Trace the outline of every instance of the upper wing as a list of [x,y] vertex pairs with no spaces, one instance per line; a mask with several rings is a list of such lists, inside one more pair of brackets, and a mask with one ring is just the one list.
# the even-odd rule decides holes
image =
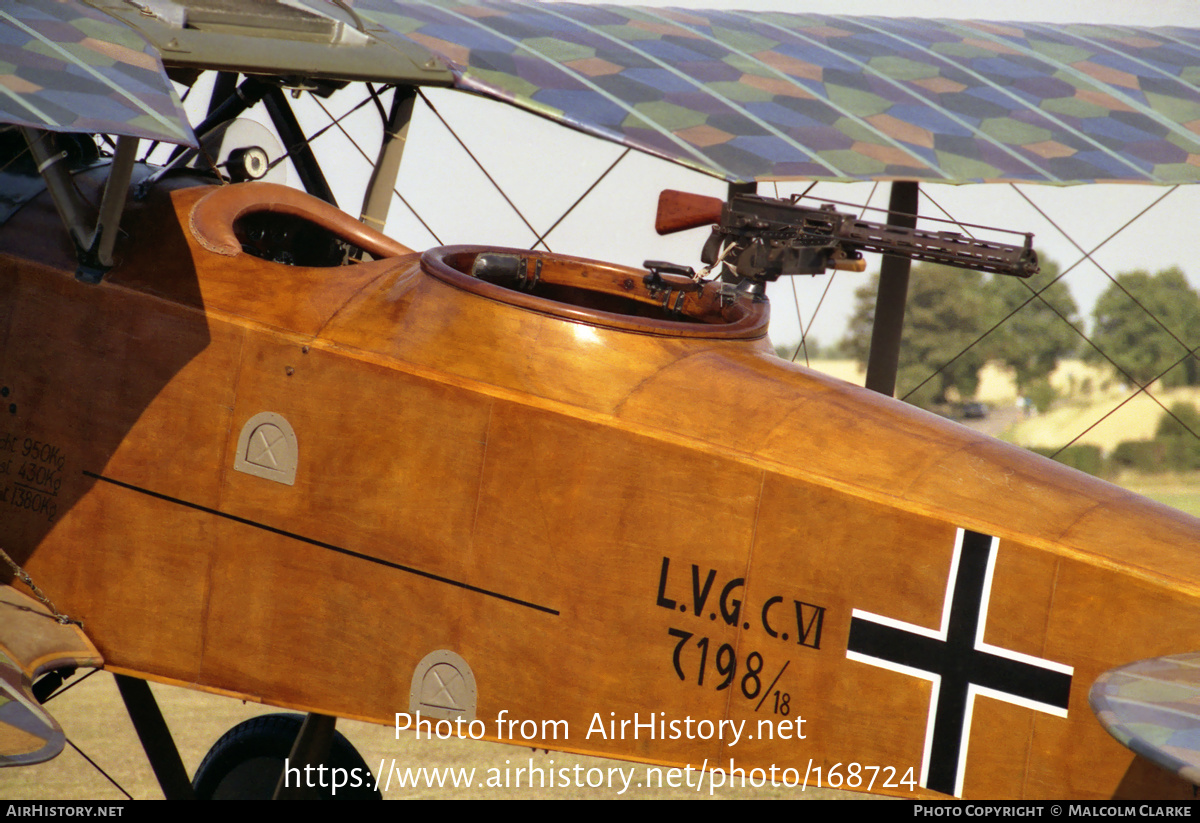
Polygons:
[[16,2],[0,6],[0,122],[59,132],[122,134],[195,146],[195,138],[156,51],[131,28],[79,3],[41,2]]
[[91,4],[136,29],[158,48],[164,61],[170,66],[243,72],[303,79],[309,77],[418,85],[452,85],[453,75],[427,50],[405,36],[406,32],[379,25],[361,14],[357,2],[318,0],[119,0],[88,0]]
[[719,12],[476,0],[359,0],[359,12],[447,57],[460,86],[515,103],[572,126],[732,180],[807,179],[911,179],[949,182],[1022,181],[1058,184],[1101,181],[1194,182],[1200,179],[1200,33],[1191,30],[936,21],[754,12]]
[[714,12],[484,0],[220,0],[91,0],[109,19],[78,4],[42,1],[0,12],[0,62],[16,63],[18,70],[0,77],[0,116],[9,121],[53,128],[140,134],[147,128],[159,139],[192,140],[170,88],[137,75],[162,77],[157,61],[131,29],[150,40],[165,64],[301,77],[365,79],[406,84],[449,83],[512,103],[574,127],[731,180],[812,179],[848,180],[899,179],[957,182],[1016,181],[1058,184],[1107,181],[1200,182],[1200,33],[1193,30],[856,18],[760,12]]

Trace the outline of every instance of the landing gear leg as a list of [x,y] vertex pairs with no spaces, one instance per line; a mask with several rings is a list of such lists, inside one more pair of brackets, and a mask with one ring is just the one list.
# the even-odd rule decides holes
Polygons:
[[373,774],[350,742],[334,729],[335,718],[318,715],[272,714],[250,719],[236,726],[220,738],[204,758],[193,780],[196,796],[201,799],[283,799],[300,798],[339,799],[381,799]]
[[310,712],[305,718],[291,750],[287,763],[289,768],[281,774],[275,788],[273,798],[278,800],[313,799],[314,792],[298,780],[288,781],[288,772],[295,768],[297,776],[306,774],[306,767],[316,767],[328,762],[335,731],[336,718]]
[[166,799],[195,799],[195,794],[169,730],[147,682],[133,677],[117,674],[115,680],[130,717]]

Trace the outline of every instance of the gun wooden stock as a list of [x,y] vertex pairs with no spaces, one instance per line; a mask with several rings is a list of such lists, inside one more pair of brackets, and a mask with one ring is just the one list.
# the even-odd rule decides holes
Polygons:
[[655,228],[659,235],[666,235],[701,226],[719,223],[724,202],[717,198],[691,194],[674,190],[664,190],[660,193]]

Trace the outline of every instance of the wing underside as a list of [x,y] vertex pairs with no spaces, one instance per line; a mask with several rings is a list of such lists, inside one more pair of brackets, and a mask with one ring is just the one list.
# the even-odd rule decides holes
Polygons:
[[155,48],[128,26],[80,3],[20,2],[0,6],[0,122],[50,131],[119,134],[195,146],[195,138]]
[[1187,29],[844,17],[770,12],[723,12],[482,0],[365,0],[336,4],[305,0],[242,0],[39,2],[11,3],[0,16],[0,109],[3,121],[53,130],[127,134],[180,143],[195,141],[162,67],[211,68],[298,78],[371,79],[386,83],[449,85],[502,100],[582,130],[733,181],[788,179],[858,180],[901,179],[953,182],[1019,181],[1058,184],[1110,181],[1169,183],[1200,181],[1200,32]]
[[65,737],[59,725],[34,697],[32,684],[42,674],[57,669],[97,668],[103,665],[103,658],[80,629],[76,625],[60,623],[46,607],[9,585],[0,585],[0,767],[36,764],[55,757],[63,748]]
[[1200,35],[1193,30],[839,17],[761,12],[724,12],[503,2],[414,2],[363,0],[360,12],[450,59],[459,86],[506,100],[590,132],[733,180],[802,179],[912,179],[939,182],[1023,181],[1057,184],[1119,180],[1156,183],[1196,181],[1200,170]]
[[1190,653],[1138,661],[1102,674],[1092,688],[1088,699],[1102,726],[1116,739],[1131,750],[1195,785],[1200,784],[1200,654]]

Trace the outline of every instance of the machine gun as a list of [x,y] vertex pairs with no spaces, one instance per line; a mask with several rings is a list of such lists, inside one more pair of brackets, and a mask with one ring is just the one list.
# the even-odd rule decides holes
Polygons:
[[998,274],[1028,277],[1039,271],[1036,252],[1032,248],[1032,234],[1024,233],[1024,245],[1013,245],[972,238],[953,231],[931,231],[864,221],[834,209],[832,203],[815,208],[800,205],[798,195],[786,200],[736,193],[727,203],[718,199],[668,190],[661,192],[655,230],[662,235],[712,223],[713,231],[703,250],[701,260],[711,269],[724,266],[723,279],[750,284],[757,294],[765,281],[775,281],[780,275],[819,274],[829,269],[865,271],[866,265],[861,252],[868,251]]

